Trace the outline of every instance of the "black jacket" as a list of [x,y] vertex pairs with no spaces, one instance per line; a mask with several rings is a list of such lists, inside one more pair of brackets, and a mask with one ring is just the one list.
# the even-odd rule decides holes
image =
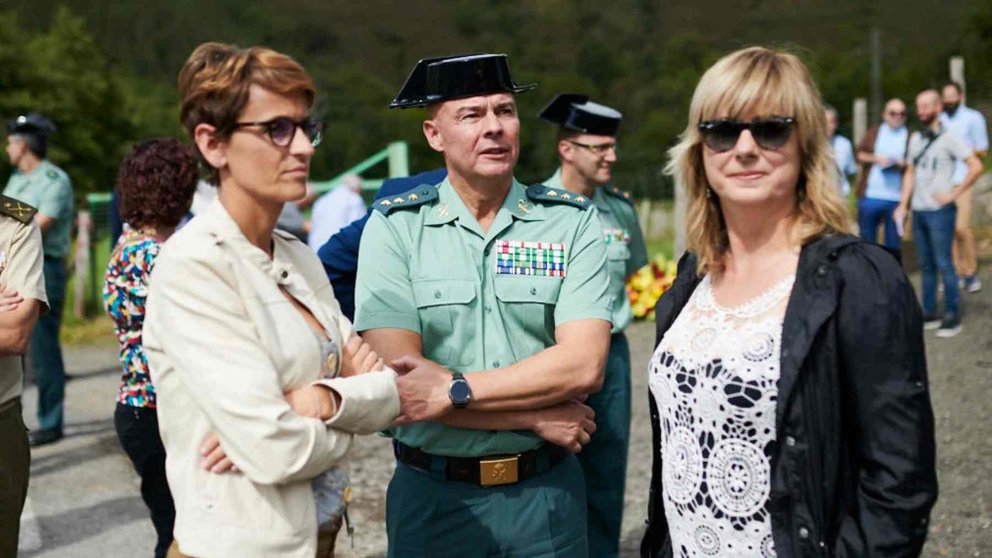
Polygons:
[[[801,251],[796,278],[784,319],[776,417],[776,442],[772,451],[769,507],[776,553],[780,558],[826,556],[851,557],[914,557],[920,554],[926,537],[929,514],[937,496],[933,416],[929,397],[920,308],[910,284],[897,261],[880,247],[848,236],[828,236],[808,243]],[[642,558],[673,556],[662,498],[658,408],[649,393],[653,436],[653,460],[648,527],[641,546]],[[695,257],[688,253],[680,262],[676,282],[656,305],[657,345],[689,299],[698,282]]]

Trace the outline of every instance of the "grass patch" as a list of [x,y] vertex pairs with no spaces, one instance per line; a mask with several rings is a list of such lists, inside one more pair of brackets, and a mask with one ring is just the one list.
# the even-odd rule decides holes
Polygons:
[[[74,270],[67,283],[62,327],[60,333],[61,343],[72,345],[87,344],[111,344],[116,342],[112,322],[103,310],[102,293],[104,274],[110,255],[110,246],[106,238],[95,238],[93,244],[89,268],[84,270]],[[75,286],[81,272],[88,279],[84,294],[84,314],[82,318],[77,318],[74,313],[76,299]],[[75,261],[73,252],[69,261]]]

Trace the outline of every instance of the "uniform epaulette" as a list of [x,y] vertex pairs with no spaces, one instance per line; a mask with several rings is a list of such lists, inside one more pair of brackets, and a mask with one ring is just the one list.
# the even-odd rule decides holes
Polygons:
[[392,211],[403,209],[413,208],[438,199],[438,192],[435,186],[425,184],[416,187],[401,194],[380,199],[376,201],[372,204],[374,209],[388,216]]
[[15,219],[25,224],[30,223],[37,212],[37,209],[13,198],[6,196],[0,195],[0,213]]
[[623,190],[615,186],[609,185],[603,187],[604,192],[607,194],[625,201],[633,205],[634,201],[629,192]]
[[538,184],[526,187],[526,194],[531,200],[543,202],[561,203],[574,206],[583,209],[587,209],[592,204],[588,197],[570,192],[566,190],[561,190]]

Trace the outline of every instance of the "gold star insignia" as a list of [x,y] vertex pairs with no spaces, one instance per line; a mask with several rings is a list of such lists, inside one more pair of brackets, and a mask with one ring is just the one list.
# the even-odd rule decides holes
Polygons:
[[408,200],[413,201],[417,201],[415,200],[419,199],[417,195],[412,193],[408,196]]
[[586,201],[585,197],[581,196],[579,196],[575,198],[575,202],[576,201],[581,203]]
[[550,197],[556,197],[559,195],[553,190],[548,190],[547,195]]
[[388,200],[383,200],[378,203],[383,206],[389,206],[393,204]]
[[571,198],[571,196],[567,193],[563,193],[562,195],[561,193],[561,198],[566,200],[570,200]]
[[623,196],[625,199],[629,199],[630,198],[630,194],[627,192],[623,192]]
[[393,203],[402,203],[405,201],[404,198],[400,197],[398,197],[393,200]]

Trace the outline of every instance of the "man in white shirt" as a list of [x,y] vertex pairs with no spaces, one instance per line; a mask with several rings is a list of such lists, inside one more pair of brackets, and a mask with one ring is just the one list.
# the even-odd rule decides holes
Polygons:
[[826,131],[831,146],[833,150],[837,167],[838,181],[838,190],[843,197],[849,196],[850,188],[849,177],[857,173],[857,168],[853,146],[849,139],[837,133],[838,121],[838,115],[836,109],[828,105],[825,109]]
[[[942,89],[943,111],[940,116],[941,122],[948,130],[956,136],[981,159],[988,155],[989,143],[986,121],[981,113],[964,105],[962,88],[957,82],[949,82]],[[967,190],[956,200],[957,214],[953,252],[955,270],[967,292],[978,292],[982,285],[976,274],[977,268],[976,247],[971,225],[973,190]],[[953,179],[956,185],[963,182],[967,174],[967,168],[963,161],[957,161]]]
[[311,217],[311,228],[308,240],[309,246],[316,252],[335,234],[344,227],[365,216],[366,212],[366,206],[360,194],[362,189],[363,183],[360,177],[354,174],[343,177],[340,184],[329,192],[320,197],[314,204]]

